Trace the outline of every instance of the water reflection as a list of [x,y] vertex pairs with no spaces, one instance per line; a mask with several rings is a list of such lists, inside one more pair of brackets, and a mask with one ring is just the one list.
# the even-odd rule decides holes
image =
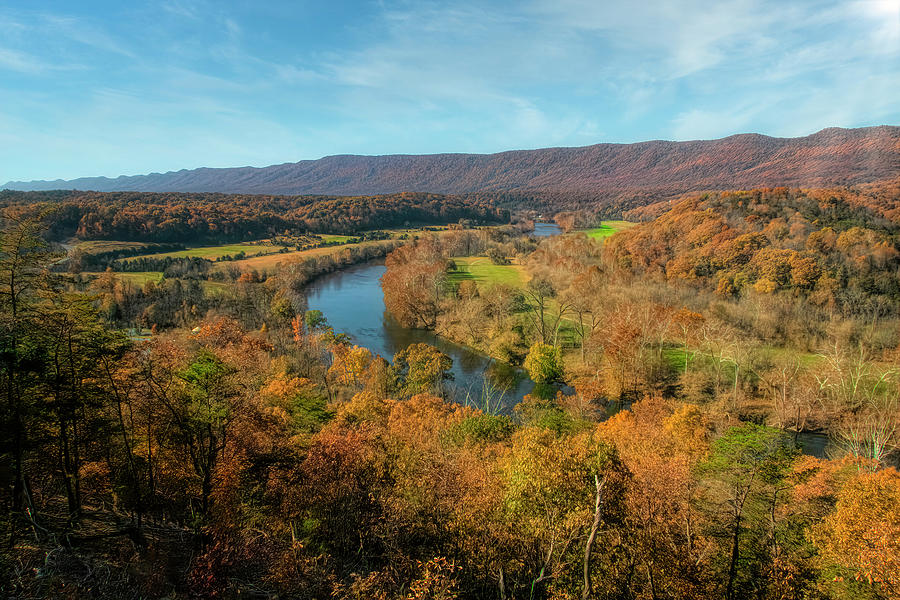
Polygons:
[[536,237],[548,237],[562,233],[561,229],[554,223],[535,222],[534,226],[534,230],[532,234]]
[[827,434],[815,432],[802,432],[796,435],[796,443],[804,454],[810,455],[819,458],[826,458],[831,448],[831,440]]
[[335,331],[347,333],[354,342],[391,361],[396,353],[411,344],[426,343],[438,348],[453,360],[452,379],[446,386],[455,400],[462,402],[468,401],[482,407],[487,402],[500,406],[507,411],[533,390],[534,384],[522,370],[494,360],[473,350],[440,337],[429,331],[409,329],[402,326],[385,309],[380,279],[385,270],[383,262],[379,261],[355,266],[319,278],[307,287],[308,309],[322,311]]

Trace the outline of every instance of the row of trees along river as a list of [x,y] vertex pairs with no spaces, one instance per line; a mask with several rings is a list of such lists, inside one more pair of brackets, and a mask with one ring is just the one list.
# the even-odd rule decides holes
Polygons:
[[[526,395],[534,392],[535,384],[525,370],[494,359],[472,349],[439,336],[430,330],[405,327],[386,310],[381,282],[385,269],[384,260],[375,260],[368,263],[353,266],[318,278],[307,286],[307,301],[309,310],[321,311],[335,331],[346,333],[353,342],[391,361],[397,352],[412,344],[425,343],[435,347],[452,359],[451,379],[444,384],[444,393],[455,401],[491,411],[509,412]],[[816,432],[800,432],[798,440],[804,452],[819,457],[824,456],[829,442],[827,435]],[[535,223],[535,237],[548,237],[562,233],[554,223]],[[624,406],[621,402],[609,401],[606,414],[612,415]],[[555,393],[559,389],[571,393],[572,389],[565,385],[548,386],[545,392]]]

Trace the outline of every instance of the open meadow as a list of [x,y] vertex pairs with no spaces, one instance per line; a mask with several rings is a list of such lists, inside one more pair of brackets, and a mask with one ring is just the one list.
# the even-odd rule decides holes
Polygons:
[[244,243],[228,244],[213,246],[192,247],[181,250],[169,252],[148,254],[125,258],[126,261],[148,258],[158,259],[195,257],[216,260],[226,256],[233,256],[243,253],[247,256],[252,256],[262,254],[270,254],[278,252],[285,246],[262,242],[246,242]]
[[590,229],[582,230],[579,232],[584,233],[593,239],[601,240],[621,231],[631,228],[637,224],[632,222],[619,220],[614,220],[610,221],[603,221],[600,227]]
[[448,281],[455,284],[465,281],[474,281],[483,289],[494,284],[505,284],[517,287],[523,287],[528,278],[522,266],[517,264],[503,265],[494,265],[488,257],[458,257],[452,259],[456,267],[448,272]]

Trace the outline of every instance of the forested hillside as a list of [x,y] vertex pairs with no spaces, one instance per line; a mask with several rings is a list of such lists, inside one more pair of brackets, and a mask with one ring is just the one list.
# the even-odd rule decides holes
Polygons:
[[512,151],[489,155],[459,154],[371,156],[336,156],[260,168],[200,169],[120,178],[86,178],[69,181],[9,182],[4,187],[24,190],[73,189],[105,191],[204,192],[275,194],[326,194],[355,195],[388,194],[407,191],[451,194],[506,191],[578,194],[594,201],[616,199],[629,202],[636,198],[668,198],[689,191],[779,186],[826,187],[868,183],[894,178],[900,170],[900,128],[884,126],[858,129],[827,129],[802,138],[775,138],[754,134],[737,135],[717,140],[680,142],[652,141],[630,144],[600,144],[583,147]]
[[686,283],[712,290],[721,296],[738,296],[749,287],[760,293],[784,292],[803,298],[822,308],[844,310],[849,314],[896,315],[900,298],[900,254],[897,249],[900,233],[897,224],[878,216],[864,206],[851,204],[840,195],[829,192],[777,189],[703,194],[679,202],[657,219],[634,228],[611,240],[605,249],[618,267],[631,273],[676,283]]

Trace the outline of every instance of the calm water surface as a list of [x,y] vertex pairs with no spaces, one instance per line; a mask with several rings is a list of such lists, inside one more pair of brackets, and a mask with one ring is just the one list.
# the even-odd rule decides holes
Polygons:
[[534,230],[532,234],[536,237],[548,237],[562,233],[561,229],[554,223],[539,222],[535,222],[534,226]]
[[426,343],[438,348],[453,360],[452,372],[453,378],[447,385],[455,400],[462,402],[469,401],[481,407],[486,394],[490,395],[507,410],[516,404],[535,387],[533,383],[522,370],[494,360],[470,349],[442,338],[429,331],[404,328],[386,311],[380,279],[386,268],[382,261],[373,261],[329,274],[314,281],[307,287],[308,309],[322,311],[335,331],[348,334],[354,342],[392,362],[395,353],[414,343]]

